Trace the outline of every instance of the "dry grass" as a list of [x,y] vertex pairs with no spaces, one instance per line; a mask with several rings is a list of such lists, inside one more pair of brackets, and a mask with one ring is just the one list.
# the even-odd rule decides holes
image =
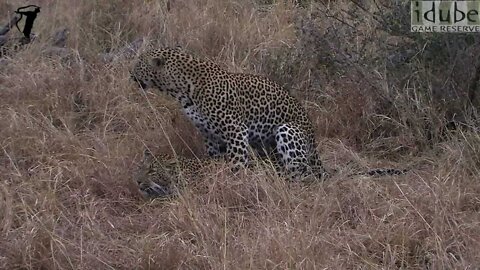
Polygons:
[[[313,7],[302,9],[290,4],[260,6],[252,1],[195,0],[171,0],[168,9],[165,1],[73,1],[38,0],[43,9],[33,32],[41,33],[38,41],[0,68],[0,269],[360,269],[474,269],[480,265],[480,161],[480,134],[473,129],[441,130],[442,114],[436,115],[435,106],[407,94],[421,90],[422,84],[396,84],[400,89],[387,109],[382,97],[393,87],[386,82],[387,70],[352,69],[352,65],[332,67],[329,59],[323,59],[331,53],[308,47],[308,39],[298,33],[298,21],[313,16]],[[169,99],[155,93],[142,94],[129,78],[130,61],[119,61],[107,66],[97,59],[98,53],[113,50],[142,35],[163,45],[180,45],[200,56],[215,60],[229,70],[265,74],[288,86],[297,96],[308,99],[307,106],[317,127],[319,147],[327,165],[340,170],[329,182],[304,185],[287,183],[267,170],[251,171],[234,178],[222,164],[206,178],[195,179],[179,198],[169,201],[143,201],[131,177],[145,147],[161,152],[174,150],[181,155],[203,155],[201,138]],[[68,47],[74,49],[76,62],[70,65],[40,55],[50,34],[61,25],[70,27]],[[393,178],[367,179],[346,176],[356,169],[384,165],[413,168],[409,175]],[[2,19],[23,2],[6,0],[0,4]],[[355,34],[374,35],[371,27],[360,27]],[[323,17],[316,24],[325,25],[335,19]],[[350,7],[348,2],[332,1],[340,8]],[[407,68],[402,75],[407,76],[415,72]],[[367,58],[377,49],[367,48]]]

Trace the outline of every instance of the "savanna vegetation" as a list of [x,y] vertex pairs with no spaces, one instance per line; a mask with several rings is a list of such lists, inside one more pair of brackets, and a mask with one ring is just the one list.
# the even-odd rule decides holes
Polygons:
[[[16,8],[26,4],[36,4],[42,7],[34,26],[35,40],[14,54],[0,59],[0,269],[474,269],[480,266],[480,139],[477,110],[479,103],[478,95],[480,36],[472,34],[410,33],[410,1],[357,1],[159,0],[141,1],[119,0],[39,0],[33,1],[5,0],[0,3],[0,25],[6,24]],[[193,54],[212,60],[228,70],[266,75],[290,90],[307,109],[315,126],[319,151],[326,166],[338,172],[328,181],[308,184],[289,183],[267,168],[252,169],[234,176],[225,164],[220,163],[208,176],[192,179],[178,197],[167,200],[145,200],[140,195],[133,177],[146,147],[155,153],[172,153],[189,157],[205,155],[201,137],[171,99],[156,91],[142,92],[128,74],[135,58],[116,54],[138,39],[160,46],[181,46]],[[377,167],[408,168],[409,172],[404,176],[375,178],[351,176],[354,172]],[[52,35],[64,27],[68,28],[68,38],[60,54],[51,49]],[[20,34],[13,28],[8,35],[13,38]]]

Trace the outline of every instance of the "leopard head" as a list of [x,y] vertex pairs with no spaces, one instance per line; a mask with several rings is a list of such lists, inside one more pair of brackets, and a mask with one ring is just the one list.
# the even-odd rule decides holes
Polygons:
[[164,198],[177,194],[176,185],[178,178],[178,173],[176,168],[175,159],[169,158],[165,155],[152,155],[150,151],[145,150],[144,155],[139,167],[136,172],[135,179],[140,193],[146,198]]
[[188,67],[192,61],[192,57],[177,49],[165,48],[161,49],[150,49],[141,54],[140,55],[131,72],[131,78],[143,89],[154,88],[172,94],[188,90],[190,81],[188,72],[194,70]]

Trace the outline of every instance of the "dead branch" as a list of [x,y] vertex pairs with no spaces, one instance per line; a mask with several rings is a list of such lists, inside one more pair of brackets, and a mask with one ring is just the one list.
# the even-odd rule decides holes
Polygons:
[[0,28],[0,36],[7,34],[14,25],[20,20],[21,16],[19,14],[15,14],[12,18],[8,24],[7,24],[2,28]]
[[475,67],[475,71],[472,79],[469,85],[468,90],[468,99],[471,105],[475,105],[476,104],[478,88],[478,83],[480,79],[480,61],[477,61],[477,63]]
[[5,36],[1,35],[0,38],[0,48],[2,46],[7,42],[8,38]]

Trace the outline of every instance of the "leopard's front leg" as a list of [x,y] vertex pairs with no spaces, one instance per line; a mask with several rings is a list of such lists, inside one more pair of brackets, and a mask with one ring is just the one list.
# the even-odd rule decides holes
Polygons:
[[227,161],[233,164],[233,170],[237,171],[241,168],[245,167],[248,161],[248,128],[243,124],[231,124],[226,126],[226,132],[224,132],[225,140],[227,143],[226,147],[227,155]]
[[[245,111],[235,91],[229,90],[230,85],[225,85],[225,88],[222,87],[206,89],[201,98],[198,99],[198,112],[201,112],[206,123],[206,126],[211,128],[215,135],[220,135],[219,145],[221,150],[222,142],[225,147],[227,161],[233,164],[233,170],[236,171],[247,165],[248,143],[248,128],[245,123]],[[221,101],[211,96],[221,98]]]
[[186,115],[193,123],[203,136],[207,152],[210,157],[218,157],[226,153],[226,143],[222,139],[220,134],[220,130],[210,123],[209,122],[200,111],[198,107],[193,104],[190,99],[184,98],[181,102],[184,108],[184,112]]

